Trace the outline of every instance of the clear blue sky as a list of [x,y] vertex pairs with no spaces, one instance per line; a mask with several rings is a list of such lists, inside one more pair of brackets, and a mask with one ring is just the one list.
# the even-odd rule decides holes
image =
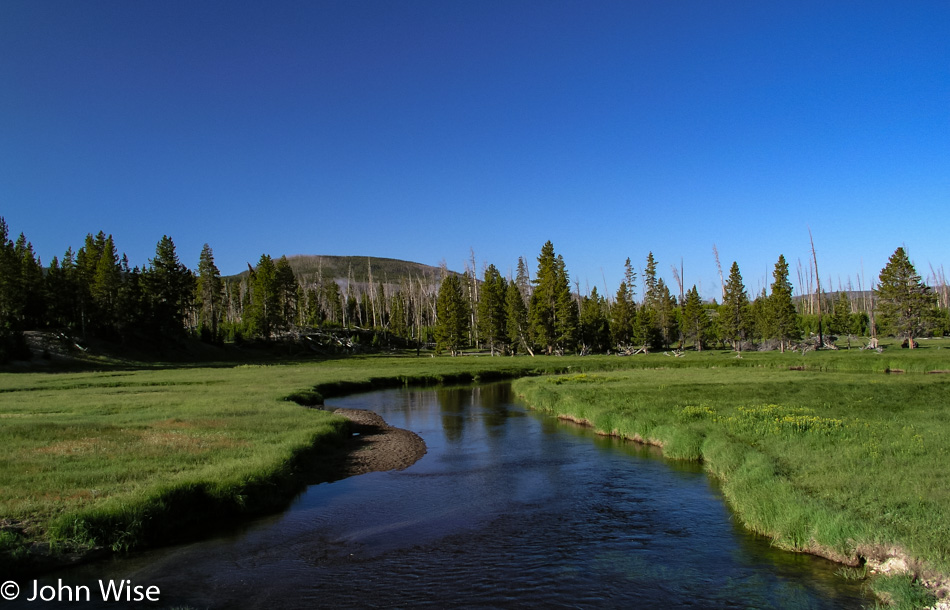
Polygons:
[[474,1],[136,2],[5,0],[0,3],[0,212],[14,233],[25,232],[45,263],[99,229],[112,234],[133,265],[146,265],[163,233],[173,237],[182,261],[195,268],[202,243],[210,243],[223,273],[237,273],[264,253],[374,255],[463,268],[472,248],[479,266],[489,261],[506,273],[523,254],[534,268],[542,244],[550,239],[581,286],[618,287],[626,256],[641,268],[650,250],[675,293],[670,266],[684,264],[686,285],[698,284],[707,297],[720,292],[711,246],[717,245],[724,267],[737,259],[751,294],[763,288],[779,254],[787,256],[795,279],[797,260],[808,266],[810,226],[823,279],[874,278],[897,247],[904,245],[923,276],[950,259],[950,2],[626,0],[618,2]]

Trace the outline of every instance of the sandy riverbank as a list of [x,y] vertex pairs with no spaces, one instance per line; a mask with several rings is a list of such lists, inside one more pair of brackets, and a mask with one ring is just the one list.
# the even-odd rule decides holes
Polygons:
[[427,451],[425,443],[418,435],[410,431],[390,426],[377,414],[371,411],[356,409],[335,409],[333,413],[344,416],[351,421],[352,435],[347,441],[340,477],[347,477],[377,471],[400,470],[407,468],[420,459]]

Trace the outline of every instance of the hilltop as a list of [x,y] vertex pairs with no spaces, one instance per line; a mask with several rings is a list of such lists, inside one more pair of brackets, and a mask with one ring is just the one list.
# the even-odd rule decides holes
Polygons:
[[[315,280],[335,280],[338,284],[345,285],[348,281],[355,284],[367,284],[372,279],[373,283],[381,282],[387,285],[395,285],[411,278],[414,282],[423,281],[428,284],[437,284],[443,272],[440,267],[402,260],[389,258],[357,256],[306,255],[295,255],[286,257],[298,280],[307,282]],[[244,271],[232,278],[239,278],[247,275],[248,271]]]

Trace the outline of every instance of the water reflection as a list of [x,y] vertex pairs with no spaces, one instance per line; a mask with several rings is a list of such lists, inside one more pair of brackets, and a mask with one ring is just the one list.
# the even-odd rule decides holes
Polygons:
[[50,575],[74,585],[100,578],[130,578],[137,583],[161,585],[163,605],[258,608],[333,607],[565,607],[856,608],[872,602],[857,586],[834,577],[834,566],[820,559],[778,552],[765,541],[745,533],[733,521],[715,485],[696,464],[658,460],[655,449],[595,435],[592,431],[529,412],[512,400],[507,383],[475,387],[377,392],[333,401],[340,406],[377,410],[390,424],[410,429],[424,437],[430,453],[403,472],[375,473],[309,488],[286,513],[259,521],[239,534]]

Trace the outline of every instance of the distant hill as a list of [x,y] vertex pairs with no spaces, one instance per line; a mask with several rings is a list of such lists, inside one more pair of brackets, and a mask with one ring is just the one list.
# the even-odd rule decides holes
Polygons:
[[[306,284],[318,281],[334,280],[343,287],[348,282],[357,285],[365,285],[369,283],[371,273],[373,284],[381,283],[391,286],[400,285],[404,280],[421,281],[431,285],[438,284],[441,279],[442,271],[440,267],[396,259],[388,258],[357,256],[305,255],[295,255],[286,257],[299,281]],[[239,278],[247,275],[248,271],[245,271],[231,278]]]

